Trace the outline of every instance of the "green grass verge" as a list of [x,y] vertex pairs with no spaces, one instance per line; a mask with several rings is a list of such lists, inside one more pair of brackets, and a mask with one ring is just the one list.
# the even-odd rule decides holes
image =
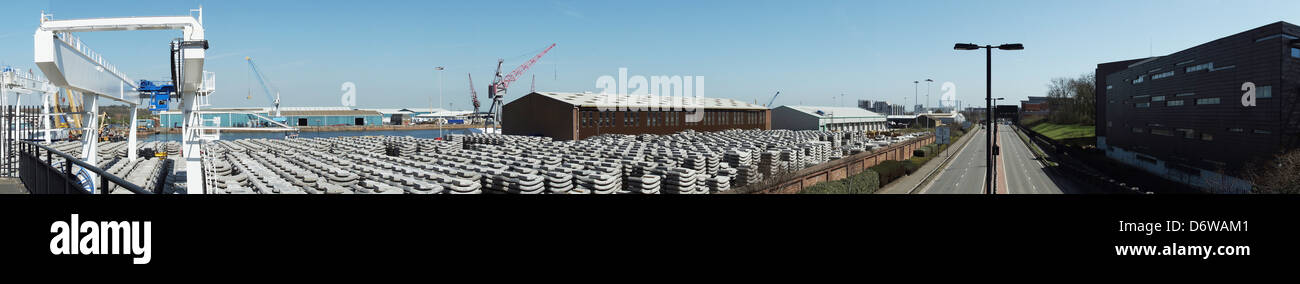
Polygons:
[[1055,124],[1039,121],[1039,123],[1029,124],[1025,124],[1030,130],[1043,135],[1050,139],[1071,145],[1080,146],[1095,145],[1095,127],[1092,125],[1067,125]]

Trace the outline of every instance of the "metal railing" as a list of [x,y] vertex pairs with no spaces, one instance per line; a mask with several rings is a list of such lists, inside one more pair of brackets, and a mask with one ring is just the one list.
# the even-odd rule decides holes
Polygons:
[[[111,192],[109,184],[111,183],[136,194],[155,194],[127,181],[72,156],[49,147],[28,141],[22,141],[19,148],[20,172],[20,177],[28,192],[34,194],[88,194],[93,193],[85,189],[74,171],[74,165],[97,175],[98,179],[98,194],[107,194]],[[57,159],[64,159],[56,165]]]

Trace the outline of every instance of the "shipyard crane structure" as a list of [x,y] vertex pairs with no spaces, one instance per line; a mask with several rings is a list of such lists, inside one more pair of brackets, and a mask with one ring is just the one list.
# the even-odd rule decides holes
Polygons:
[[780,92],[778,91],[771,97],[769,101],[765,106],[765,107],[770,108],[774,102],[778,95],[779,97]]
[[[274,107],[272,117],[278,120],[282,120],[283,118],[280,111],[280,94],[278,88],[273,89],[273,88],[266,77],[260,70],[251,58],[246,56],[246,60],[251,70],[257,79],[258,82],[262,88],[265,96],[273,100],[272,102]],[[249,97],[251,100],[251,93]]]
[[[9,107],[8,94],[15,94],[16,101],[11,105],[15,107],[20,106],[24,95],[40,94],[42,102],[42,112],[40,116],[39,136],[21,136],[17,139],[38,139],[50,144],[52,136],[67,137],[66,129],[51,129],[50,112],[50,101],[58,95],[59,88],[42,77],[29,70],[25,72],[9,67],[2,67],[0,71],[0,97],[4,101],[0,104]],[[14,126],[20,135],[27,135],[29,128],[37,125],[24,125],[20,124]],[[10,152],[4,151],[5,155]]]
[[[43,139],[47,143],[51,143],[51,136],[58,134],[67,135],[66,131],[55,133],[50,128],[49,113],[49,104],[51,96],[56,96],[59,89],[45,79],[36,75],[29,70],[25,72],[8,67],[2,67],[0,73],[0,105],[7,108],[12,107],[16,112],[21,110],[20,106],[24,95],[41,94],[43,103],[42,113],[39,117],[41,129],[38,136],[31,135],[31,129],[38,126],[17,122],[9,126],[17,135],[7,138],[17,140]],[[15,150],[10,148],[15,143],[0,143],[0,160],[7,164],[14,159],[10,156]],[[15,101],[11,106],[8,100],[9,94],[15,94]]]
[[505,59],[499,59],[493,82],[489,86],[489,99],[493,100],[488,112],[493,116],[493,123],[500,127],[500,109],[503,105],[503,99],[507,92],[508,87],[541,58],[557,45],[553,43],[535,56],[506,75],[502,75],[502,66]]
[[474,110],[474,114],[478,114],[481,106],[479,100],[478,100],[476,91],[474,87],[473,88],[474,84],[472,80],[472,74],[468,73],[469,81],[469,87],[470,85],[472,103]]
[[[206,130],[219,131],[228,127],[205,126],[199,108],[208,105],[209,95],[215,92],[215,74],[204,70],[206,51],[209,47],[203,24],[203,8],[191,9],[189,15],[181,16],[131,17],[55,20],[52,15],[41,12],[40,25],[34,33],[34,61],[50,83],[73,93],[83,94],[82,136],[84,160],[90,164],[98,163],[97,151],[98,133],[98,103],[101,98],[125,103],[131,106],[133,118],[143,98],[139,82],[133,80],[77,38],[73,33],[117,31],[158,30],[180,30],[183,36],[170,42],[170,69],[175,91],[179,98],[168,96],[166,100],[179,100],[182,117],[182,148],[183,166],[177,168],[184,172],[188,194],[205,194],[201,157],[202,149],[202,138],[213,138],[204,134]],[[128,140],[128,158],[134,160],[137,153],[136,120],[132,118]],[[92,177],[82,183],[93,193],[98,186],[93,183],[98,178]]]

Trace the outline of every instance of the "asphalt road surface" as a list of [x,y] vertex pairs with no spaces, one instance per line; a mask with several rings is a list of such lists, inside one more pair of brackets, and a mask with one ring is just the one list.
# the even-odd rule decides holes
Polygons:
[[1014,126],[1000,125],[998,132],[999,143],[1003,146],[1001,152],[1003,165],[999,170],[1005,171],[1007,192],[1013,194],[1063,194],[1062,188],[1047,175],[1044,164],[1038,161],[1029,148],[1012,128]]
[[[1060,186],[1044,170],[1044,165],[1037,161],[1028,147],[1008,125],[999,125],[997,140],[1002,146],[1002,163],[997,170],[1004,171],[1006,179],[1006,192],[1013,194],[1059,194],[1063,192]],[[986,165],[985,148],[987,144],[984,130],[979,130],[967,145],[959,149],[951,149],[955,158],[943,169],[939,172],[933,180],[921,193],[928,194],[983,194],[985,185]]]
[[[940,159],[946,159],[947,155],[955,156],[945,169],[941,170],[934,179],[921,193],[930,194],[980,194],[984,193],[986,170],[986,134],[984,130],[977,130],[964,147],[948,149],[948,153],[941,153]],[[931,162],[943,162],[937,159]]]

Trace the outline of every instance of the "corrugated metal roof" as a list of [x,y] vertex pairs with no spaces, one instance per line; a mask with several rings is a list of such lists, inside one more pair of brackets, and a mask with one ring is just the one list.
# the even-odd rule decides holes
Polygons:
[[737,100],[720,98],[665,96],[631,95],[623,95],[596,93],[568,93],[546,92],[536,92],[536,94],[548,97],[569,104],[582,107],[620,107],[647,108],[651,106],[666,107],[672,106],[697,107],[707,109],[734,109],[757,110],[766,110],[766,107]]
[[855,123],[872,122],[882,122],[887,121],[886,116],[860,108],[842,107],[810,106],[781,106],[780,108],[786,108],[819,118],[820,123],[825,124]]
[[440,112],[420,114],[415,116],[418,117],[424,118],[433,117],[444,117],[459,116],[463,116],[473,114],[473,111],[440,111]]
[[436,108],[437,109],[425,108],[382,108],[378,109],[366,109],[369,110],[374,110],[384,114],[410,113],[427,113],[447,111],[446,109]]
[[883,120],[885,116],[874,112],[859,108],[845,107],[808,106],[781,106],[787,108],[788,108],[811,115],[823,118],[846,118],[851,117],[874,118],[879,118]]
[[283,116],[368,116],[381,115],[379,112],[371,110],[284,110],[282,107],[281,114]]

